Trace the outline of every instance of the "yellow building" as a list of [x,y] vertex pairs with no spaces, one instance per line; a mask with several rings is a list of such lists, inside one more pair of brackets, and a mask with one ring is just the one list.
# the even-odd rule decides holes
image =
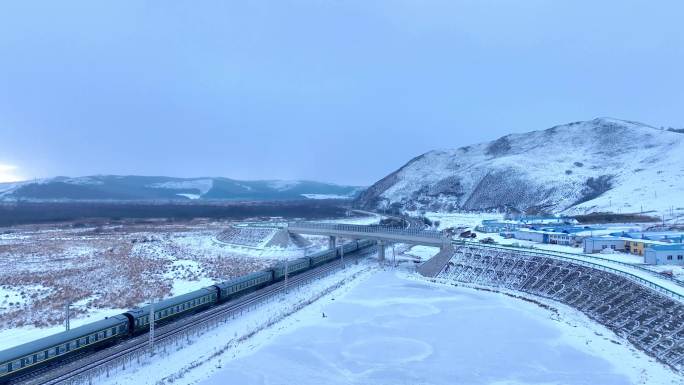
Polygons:
[[668,243],[658,241],[654,241],[645,239],[633,239],[626,242],[626,251],[632,254],[643,256],[645,249],[652,245],[668,245]]

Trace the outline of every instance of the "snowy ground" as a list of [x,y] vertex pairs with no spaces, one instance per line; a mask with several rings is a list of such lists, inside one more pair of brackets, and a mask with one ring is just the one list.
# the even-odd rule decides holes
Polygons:
[[223,354],[177,383],[198,383],[202,385],[237,384],[515,384],[683,384],[683,378],[632,348],[629,344],[575,311],[562,305],[549,309],[501,294],[428,283],[402,272],[386,270],[363,278],[341,290],[325,297],[255,336],[254,340],[244,341],[249,348]]
[[[450,227],[457,227],[473,228],[476,226],[481,224],[482,220],[503,220],[505,215],[498,213],[450,213],[428,212],[423,215],[433,221],[439,221],[440,223],[439,228],[442,229]],[[416,212],[409,214],[416,215],[421,215]]]
[[[433,221],[440,221],[440,229],[451,227],[462,227],[472,230],[485,219],[503,219],[503,215],[499,214],[483,213],[433,213],[429,212],[424,215]],[[575,254],[583,254],[583,249],[579,247],[549,244],[544,244],[536,242],[503,237],[496,233],[487,233],[474,231],[477,235],[476,241],[485,238],[492,238],[497,244],[502,245],[517,246],[529,248]],[[628,253],[616,252],[612,253],[602,253],[590,254],[593,256],[614,261],[640,265],[654,271],[673,271],[675,277],[684,280],[684,269],[670,266],[671,267],[652,266],[644,265],[644,257]],[[622,231],[641,231],[645,224],[611,224],[609,229],[605,230],[598,230],[594,231],[595,235],[602,235]]]
[[[225,280],[265,268],[285,258],[298,258],[329,246],[327,237],[307,237],[313,245],[305,249],[293,248],[240,246],[219,241],[218,236],[230,226],[241,223],[197,220],[183,223],[152,222],[84,227],[68,224],[19,226],[0,230],[0,350],[59,332],[64,330],[64,306],[67,301],[72,303],[72,327],[121,313],[133,307],[147,303],[152,297],[161,298],[182,294]],[[380,216],[356,217],[336,219],[342,221],[350,220],[359,223],[375,223]],[[256,246],[264,246],[256,240]]]
[[[684,294],[684,288],[673,282],[667,280],[663,277],[639,270],[612,263],[611,261],[632,264],[658,273],[663,272],[671,272],[676,280],[684,281],[684,267],[678,266],[665,266],[645,265],[643,256],[619,252],[609,253],[584,254],[582,248],[561,245],[545,244],[529,241],[503,237],[495,233],[486,233],[474,231],[478,236],[474,241],[490,237],[499,245],[503,245],[530,248],[549,251],[575,254],[574,258],[590,262],[599,263],[619,270],[626,271],[659,284],[678,293]],[[449,227],[460,227],[472,230],[485,219],[494,219],[499,214],[459,213],[428,213],[424,214],[430,219],[440,221],[440,230]],[[605,232],[612,232],[631,229],[639,229],[642,224],[611,224],[611,229]]]
[[109,378],[98,378],[96,382],[105,385],[120,385],[134,383],[138,385],[159,385],[167,383],[182,384],[195,384],[206,379],[223,364],[252,354],[270,343],[273,339],[294,327],[301,321],[298,317],[299,311],[311,307],[310,302],[320,298],[321,302],[334,301],[335,296],[340,295],[354,287],[360,278],[372,276],[377,263],[363,261],[358,264],[349,264],[345,270],[339,270],[333,274],[296,289],[292,289],[288,295],[283,294],[240,316],[222,325],[203,334],[192,336],[190,342],[159,351],[153,359],[129,367],[124,371],[120,371]]

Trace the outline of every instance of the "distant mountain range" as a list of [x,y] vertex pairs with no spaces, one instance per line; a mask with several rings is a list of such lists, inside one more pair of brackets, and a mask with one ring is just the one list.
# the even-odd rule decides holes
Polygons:
[[61,177],[14,183],[0,183],[0,201],[123,201],[156,200],[248,200],[252,201],[308,199],[352,199],[364,188],[309,181],[284,181],[280,180],[242,181],[219,177],[189,178],[178,178],[159,176],[134,176],[99,175],[72,178]]
[[684,213],[684,135],[678,130],[664,130],[636,122],[607,118],[561,125],[544,130],[505,136],[493,141],[454,149],[428,152],[413,159],[397,170],[374,184],[359,196],[355,203],[361,207],[371,209],[394,207],[403,210],[496,210],[522,212],[543,212],[577,214],[596,212],[632,213],[650,210],[664,212],[669,210]]

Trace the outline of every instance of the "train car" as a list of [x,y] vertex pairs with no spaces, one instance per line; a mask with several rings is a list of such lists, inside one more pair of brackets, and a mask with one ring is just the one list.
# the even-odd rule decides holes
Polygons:
[[[215,304],[218,302],[218,290],[214,285],[206,288],[201,289],[182,295],[169,298],[154,304],[154,314],[155,322],[162,322],[187,314],[193,313],[202,310]],[[150,317],[150,311],[151,305],[147,305],[140,308],[133,309],[123,314],[129,318],[129,333],[136,334],[149,330]]]
[[129,319],[122,315],[117,315],[63,332],[46,337],[6,350],[0,351],[0,383],[6,382],[10,379],[22,374],[30,369],[34,369],[40,366],[49,365],[66,357],[85,350],[89,350],[116,342],[121,338],[127,336],[129,328]]
[[[70,355],[89,350],[93,350],[116,342],[131,335],[143,333],[149,331],[150,305],[139,307],[117,316],[111,317],[5,350],[0,351],[0,385],[38,366],[53,364]],[[155,322],[161,322],[200,311],[212,306],[219,302],[283,279],[285,275],[285,263],[281,262],[271,269],[254,273],[162,301],[153,305]],[[288,274],[294,275],[339,257],[340,247],[346,254],[375,244],[375,241],[362,240],[346,243],[335,250],[328,250],[317,253],[312,256],[288,261]]]
[[219,301],[225,301],[238,296],[252,291],[267,285],[273,281],[273,271],[267,270],[253,273],[220,283],[213,285],[219,290]]
[[[309,257],[299,258],[300,259],[291,260],[287,262],[287,267],[288,275],[293,275],[309,269],[311,265]],[[276,281],[283,279],[285,275],[285,262],[280,262],[272,269],[273,273],[273,280]]]
[[344,254],[347,254],[355,251],[358,250],[358,241],[352,241],[347,243],[342,246],[342,250],[344,251]]
[[368,247],[376,244],[376,241],[364,239],[357,242],[357,250],[360,249]]
[[325,263],[336,258],[337,255],[336,251],[330,250],[323,250],[325,251],[320,251],[309,256],[311,262],[311,266],[317,266]]

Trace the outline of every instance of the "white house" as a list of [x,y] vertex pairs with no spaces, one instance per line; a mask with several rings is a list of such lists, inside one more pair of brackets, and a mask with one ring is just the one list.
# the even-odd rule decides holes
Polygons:
[[648,247],[644,250],[644,257],[645,263],[650,264],[663,265],[661,264],[680,265],[684,265],[684,244],[678,243],[677,244],[665,245],[655,245]]
[[519,229],[512,232],[513,236],[515,239],[531,241],[541,243],[548,243],[544,241],[548,239],[548,235],[543,231],[534,230],[526,229]]
[[628,240],[625,238],[608,236],[610,237],[588,237],[583,240],[583,249],[584,253],[596,253],[600,252],[605,249],[611,249],[617,251],[625,251]]

